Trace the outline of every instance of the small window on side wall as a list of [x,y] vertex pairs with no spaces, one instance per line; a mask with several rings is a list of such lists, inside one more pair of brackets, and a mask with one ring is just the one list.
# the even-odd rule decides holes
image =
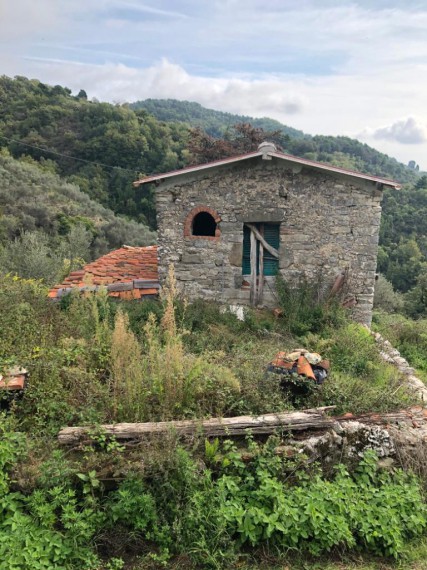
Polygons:
[[192,231],[192,236],[209,236],[214,237],[217,228],[217,224],[214,218],[210,213],[206,212],[200,212],[193,218]]
[[184,236],[188,238],[214,240],[218,240],[220,236],[219,222],[221,221],[220,217],[216,211],[209,207],[205,206],[196,206],[187,216],[184,225]]

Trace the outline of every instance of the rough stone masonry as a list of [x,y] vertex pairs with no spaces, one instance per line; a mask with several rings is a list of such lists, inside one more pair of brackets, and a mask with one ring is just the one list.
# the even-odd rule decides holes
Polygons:
[[[277,224],[279,235],[279,248],[278,271],[286,280],[295,282],[303,276],[309,280],[321,278],[324,286],[331,286],[339,274],[346,271],[348,276],[347,293],[355,298],[354,315],[357,320],[369,326],[371,322],[381,209],[382,185],[399,186],[390,181],[358,174],[278,153],[272,143],[263,143],[257,152],[232,161],[226,160],[155,177],[158,184],[156,195],[158,234],[159,277],[163,280],[170,264],[174,264],[177,281],[184,294],[191,300],[202,298],[230,304],[249,304],[247,278],[242,271],[244,224]],[[193,235],[192,230],[195,218],[201,212],[207,212],[215,221],[215,231],[211,236]],[[277,306],[274,276],[263,277],[263,306]]]

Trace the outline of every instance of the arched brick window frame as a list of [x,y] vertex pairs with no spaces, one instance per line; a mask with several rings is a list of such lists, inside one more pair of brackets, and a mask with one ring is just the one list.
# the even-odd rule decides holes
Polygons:
[[[184,237],[192,239],[201,239],[213,241],[218,241],[221,233],[218,224],[220,223],[221,219],[218,213],[213,209],[207,206],[197,206],[190,211],[186,218],[184,225]],[[192,231],[193,229],[193,223],[194,219],[198,214],[203,212],[210,214],[213,218],[217,226],[215,230],[215,236],[209,236],[193,235]]]

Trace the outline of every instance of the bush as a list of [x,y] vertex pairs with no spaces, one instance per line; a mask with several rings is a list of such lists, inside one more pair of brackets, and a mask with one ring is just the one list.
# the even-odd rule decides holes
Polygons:
[[128,317],[119,310],[116,316],[115,327],[112,338],[110,371],[112,394],[112,418],[121,421],[162,420],[209,415],[221,415],[226,411],[233,394],[239,392],[240,385],[232,371],[218,362],[219,358],[214,354],[205,352],[202,356],[196,356],[186,351],[183,339],[187,332],[177,320],[175,307],[176,295],[176,285],[172,269],[162,290],[164,306],[160,323],[154,314],[150,314],[143,328],[142,345],[141,349],[135,336],[130,330]]
[[0,416],[0,468],[2,475],[0,486],[0,501],[2,508],[0,512],[0,570],[18,568],[24,570],[38,570],[56,568],[93,568],[98,559],[93,550],[93,539],[104,521],[104,516],[91,496],[78,497],[76,491],[61,485],[45,490],[34,490],[28,497],[20,493],[11,491],[9,473],[25,452],[25,441],[22,434],[13,432],[10,423]]
[[427,319],[421,319],[414,321],[401,315],[397,316],[392,316],[377,312],[373,318],[373,328],[380,333],[392,343],[410,363],[414,367],[424,374],[427,380]]
[[115,520],[141,532],[144,540],[154,541],[163,553],[188,556],[193,564],[202,563],[204,567],[227,568],[238,552],[250,548],[263,548],[266,552],[285,553],[290,549],[318,556],[337,547],[346,548],[360,546],[376,554],[398,557],[408,539],[419,536],[427,526],[427,511],[417,479],[398,470],[393,473],[377,470],[377,458],[373,452],[367,452],[351,475],[343,465],[337,466],[333,478],[327,479],[313,466],[309,477],[301,465],[301,459],[291,460],[275,454],[276,439],[272,438],[264,445],[249,442],[251,460],[244,462],[234,443],[206,444],[206,459],[213,467],[213,473],[199,464],[185,451],[179,448],[163,461],[156,474],[144,484],[135,478],[128,479],[119,489],[110,508]]
[[354,414],[375,411],[387,412],[407,407],[418,402],[416,395],[408,389],[404,381],[396,368],[386,363],[381,359],[377,346],[368,329],[356,323],[350,322],[334,330],[328,329],[324,333],[325,338],[315,335],[307,335],[303,341],[306,345],[317,351],[331,362],[331,369],[328,378],[306,405],[334,405],[336,413],[350,412]]
[[377,471],[375,454],[367,452],[353,476],[342,466],[338,466],[336,476],[331,480],[325,480],[319,473],[309,477],[297,473],[298,482],[294,485],[289,484],[287,472],[296,470],[290,466],[283,472],[283,459],[275,456],[271,445],[263,448],[255,446],[255,458],[248,466],[236,458],[235,448],[231,449],[228,472],[220,477],[217,484],[222,497],[221,508],[223,516],[227,520],[229,532],[242,544],[248,543],[253,546],[268,544],[282,551],[290,549],[305,550],[316,556],[337,546],[352,547],[358,544],[375,553],[398,557],[406,539],[421,534],[427,523],[427,510],[422,498],[420,487],[416,480],[400,471],[394,474]]
[[387,280],[383,275],[379,275],[375,284],[374,303],[374,308],[391,313],[403,311],[404,301],[402,294],[394,291],[392,283]]
[[276,280],[277,291],[280,305],[283,310],[283,314],[282,321],[286,329],[293,334],[300,336],[310,332],[317,333],[321,331],[328,325],[337,325],[341,323],[345,320],[345,311],[341,308],[339,296],[331,296],[320,277],[318,279],[311,282],[304,278],[298,282],[292,283],[287,282],[279,275]]

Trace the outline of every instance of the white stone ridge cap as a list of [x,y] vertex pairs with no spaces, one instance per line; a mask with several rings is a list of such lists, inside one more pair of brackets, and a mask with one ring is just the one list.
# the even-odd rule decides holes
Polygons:
[[155,182],[160,182],[166,179],[197,172],[258,157],[269,158],[278,158],[292,163],[310,167],[316,169],[339,174],[350,177],[374,182],[380,185],[397,189],[401,189],[401,184],[395,181],[381,177],[365,174],[360,172],[333,166],[328,164],[298,157],[277,151],[273,143],[264,142],[259,145],[258,150],[247,154],[230,157],[198,165],[188,167],[164,173],[147,176],[132,183],[136,188],[140,185]]

